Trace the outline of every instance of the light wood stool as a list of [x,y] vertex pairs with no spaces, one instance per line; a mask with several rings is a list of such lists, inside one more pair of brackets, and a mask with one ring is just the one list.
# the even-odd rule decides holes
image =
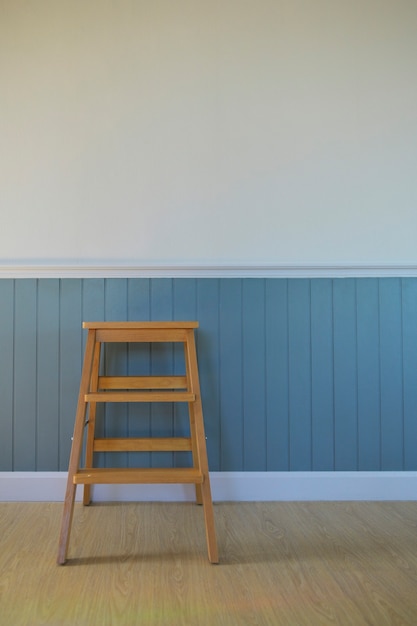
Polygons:
[[[69,465],[57,562],[62,565],[66,562],[77,484],[84,484],[83,504],[89,504],[91,484],[136,484],[140,483],[195,484],[197,504],[203,504],[208,555],[210,563],[219,563],[208,465],[194,332],[199,322],[84,322],[82,327],[88,330]],[[103,402],[182,402],[188,404],[190,437],[118,438],[95,438],[96,405]],[[185,375],[179,376],[103,376],[99,374],[102,343],[123,343],[180,342],[184,345]],[[193,467],[176,468],[93,468],[93,453],[100,451],[110,452],[123,451],[188,451],[192,453]],[[80,468],[80,460],[86,425],[87,430],[84,468]]]

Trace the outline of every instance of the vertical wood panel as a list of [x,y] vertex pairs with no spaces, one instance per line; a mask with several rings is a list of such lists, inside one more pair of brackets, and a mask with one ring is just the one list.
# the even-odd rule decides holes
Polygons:
[[404,405],[404,470],[415,470],[417,465],[416,461],[417,457],[417,281],[414,279],[402,279],[402,319],[403,335],[402,340],[403,362],[403,383]]
[[[87,321],[91,322],[98,321],[104,321],[105,317],[105,301],[106,279],[85,279],[81,281],[82,295],[82,322]],[[87,337],[87,331],[82,329],[82,349],[84,353]],[[101,369],[100,373],[103,373],[103,364],[101,364]],[[103,407],[98,406],[98,413]],[[100,424],[102,420],[98,420]]]
[[[105,279],[98,278],[100,279],[84,279],[82,282],[82,321],[103,321],[105,313]],[[85,331],[83,334],[83,345],[85,345],[87,334]]]
[[[82,282],[82,321],[103,321],[105,317],[105,279],[99,278],[97,279],[84,279]],[[103,404],[98,403],[96,411],[96,437],[104,436],[104,414],[105,410]],[[105,462],[106,454],[102,452],[94,453],[94,464],[99,467],[105,467]],[[82,330],[82,351],[84,355],[87,336],[87,331]],[[103,363],[101,363],[101,369],[100,373],[103,373]]]
[[0,408],[1,412],[0,427],[0,471],[13,471],[13,452],[14,444],[13,433],[14,411],[13,397],[14,385],[14,301],[15,280],[0,280]]
[[[173,316],[175,320],[187,320],[196,319],[196,305],[197,293],[196,280],[192,279],[175,279],[173,282]],[[173,405],[174,432],[174,436],[189,436],[189,429],[188,406],[184,403],[179,403]],[[174,368],[174,374],[180,375],[185,373],[185,365],[183,344],[180,343],[173,346]],[[182,467],[191,465],[191,457],[190,453],[182,452],[173,453],[174,462],[174,466]]]
[[381,408],[381,470],[403,470],[403,440],[404,432],[403,425],[402,372],[402,325],[401,302],[401,281],[397,279],[380,279],[380,334]]
[[13,451],[14,459],[14,470],[27,471],[32,471],[36,469],[36,424],[37,420],[36,409],[37,404],[36,385],[37,376],[36,361],[37,339],[36,335],[37,313],[37,281],[30,279],[16,280],[15,293],[15,334],[14,387],[14,447]]
[[162,279],[157,278],[150,281],[150,303],[151,319],[157,321],[168,321],[173,319],[173,279],[162,278]]
[[335,470],[356,470],[358,465],[357,448],[358,439],[357,424],[357,381],[356,320],[356,292],[354,279],[345,279],[334,282],[333,298],[334,314],[334,364],[335,424]]
[[[151,283],[151,294],[150,307],[152,320],[160,321],[173,319],[173,281],[170,279],[154,279]],[[169,437],[173,436],[173,407],[168,403],[152,404],[150,408],[151,414],[151,432],[152,436],[164,436]],[[172,345],[163,343],[153,343],[151,346],[151,373],[157,375],[166,373],[169,374],[173,373],[174,358]],[[152,467],[171,467],[173,464],[173,453],[156,452],[151,454]]]
[[128,293],[127,297],[128,311],[128,321],[150,321],[150,290],[151,280],[146,278],[139,278],[137,279],[128,279]]
[[245,279],[243,283],[242,305],[243,355],[243,411],[244,433],[244,471],[257,471],[266,470],[266,383],[265,360],[265,285],[263,280]]
[[242,418],[243,412],[242,389],[242,315],[241,311],[242,299],[242,281],[238,279],[221,280],[220,287],[220,379],[221,428],[221,471],[243,471],[243,422]]
[[310,319],[310,281],[301,279],[289,282],[288,302],[289,312],[289,382],[290,448],[290,469],[295,471],[312,469],[312,439],[311,406],[311,342]]
[[63,471],[68,470],[68,465],[79,389],[83,357],[82,322],[82,281],[78,279],[61,280],[60,307],[60,415],[59,425],[60,429],[59,438],[60,444],[59,469]]
[[287,294],[289,281],[269,279],[266,283],[266,361],[265,365],[266,389],[266,404],[267,438],[266,445],[267,471],[289,471],[289,405],[288,382],[288,299]]
[[220,444],[221,438],[220,393],[219,364],[219,279],[198,279],[197,284],[197,316],[200,326],[197,334],[198,340],[198,361],[207,445],[207,449],[210,469],[217,472],[220,468],[221,458]]
[[39,280],[38,287],[37,336],[37,422],[36,445],[37,469],[41,471],[46,471],[51,469],[58,470],[59,464],[59,362],[59,313],[60,305],[59,301],[60,289],[59,279]]
[[[105,320],[112,321],[127,321],[127,304],[128,300],[126,279],[106,279],[105,286]],[[127,435],[128,426],[127,403],[107,403],[104,408],[105,437],[123,437]],[[127,343],[109,343],[104,345],[104,366],[106,375],[118,375],[122,376],[127,374]],[[105,467],[126,467],[128,463],[128,454],[121,452],[107,453],[105,461]]]
[[[128,297],[127,301],[129,321],[148,321],[150,318],[150,279],[130,279],[128,282]],[[129,403],[128,408],[128,436],[137,437],[149,437],[151,434],[150,417],[150,408],[149,404],[143,403]],[[131,375],[149,375],[150,371],[150,348],[149,344],[128,344],[128,373]],[[151,454],[147,452],[142,453],[137,452],[128,454],[128,462],[131,467],[151,467]]]
[[365,279],[357,281],[357,351],[358,409],[358,469],[362,471],[380,470],[381,466],[380,450],[381,442],[380,415],[380,376],[379,365],[380,361],[379,348],[379,279]]
[[327,470],[334,467],[334,427],[333,364],[333,309],[332,304],[333,288],[331,279],[311,281],[311,329],[312,371],[312,469],[319,471]]

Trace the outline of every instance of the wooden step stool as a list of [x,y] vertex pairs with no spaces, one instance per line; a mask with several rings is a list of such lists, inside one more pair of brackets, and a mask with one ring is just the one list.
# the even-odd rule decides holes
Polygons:
[[[204,512],[208,557],[210,562],[218,564],[218,555],[206,447],[194,332],[199,322],[84,322],[82,327],[88,330],[69,465],[57,562],[62,565],[66,562],[77,484],[84,484],[83,504],[90,504],[90,486],[94,484],[187,483],[195,484],[197,503],[202,504]],[[181,402],[189,404],[190,437],[128,438],[95,438],[95,423],[97,402]],[[185,376],[99,376],[101,345],[107,342],[120,343],[183,342],[185,361]],[[99,451],[191,451],[194,466],[187,468],[93,468],[93,453]],[[79,467],[84,437],[85,425],[87,429],[84,469]]]

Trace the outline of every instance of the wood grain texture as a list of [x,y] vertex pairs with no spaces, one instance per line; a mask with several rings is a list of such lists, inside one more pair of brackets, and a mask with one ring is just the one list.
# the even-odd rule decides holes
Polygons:
[[92,468],[88,469],[80,469],[73,475],[73,484],[170,484],[190,483],[195,484],[204,482],[203,474],[198,469],[190,468]]
[[158,392],[154,391],[148,392],[139,392],[119,391],[111,392],[105,391],[85,394],[85,401],[88,402],[168,402],[193,402],[195,398],[194,394],[183,392]]
[[115,625],[238,626],[247,624],[273,626],[351,625],[414,626],[417,622],[417,502],[295,503],[220,503],[215,505],[217,533],[222,557],[220,566],[212,567],[205,557],[202,508],[190,503],[135,503],[96,505],[86,508],[76,504],[69,562],[64,568],[55,565],[55,553],[61,510],[60,503],[0,503],[0,613],[2,623],[12,626],[111,626]]
[[180,437],[166,438],[159,437],[155,438],[114,438],[94,439],[94,451],[127,451],[131,452],[136,451],[191,451],[191,441],[189,437]]
[[[197,322],[171,322],[152,322],[84,322],[83,327],[89,329],[85,351],[67,480],[57,561],[59,565],[66,563],[73,513],[76,485],[85,484],[83,499],[85,505],[91,502],[90,485],[97,484],[172,483],[195,483],[196,502],[203,505],[209,562],[219,563],[207,456],[194,330],[198,326]],[[142,391],[149,388],[149,380],[157,381],[156,389],[160,389],[164,381],[168,381],[168,388],[172,389],[173,380],[178,383],[178,377],[146,376],[142,385],[137,386],[137,376],[133,376],[133,387],[129,383],[125,391],[98,391],[100,379],[111,383],[109,388],[114,390],[118,380],[124,387],[128,378],[125,374],[121,377],[110,376],[100,377],[100,356],[103,341],[114,342],[115,337],[126,343],[150,342],[149,327],[156,342],[160,343],[161,337],[170,343],[178,341],[178,325],[182,326],[185,375],[180,377],[180,386],[185,386],[186,391]],[[96,404],[100,402],[130,402],[188,402],[190,436],[186,438],[158,437],[156,447],[149,437],[141,439],[133,438],[129,442],[127,438],[110,436],[107,445],[103,445],[107,439],[100,437],[95,445]],[[146,451],[192,451],[193,467],[133,468],[126,465],[103,468],[94,466],[94,450],[111,452]],[[81,461],[84,428],[88,424],[85,463]],[[105,344],[104,351],[109,356],[109,349]],[[131,388],[143,390],[138,393]],[[114,288],[117,283],[110,281]],[[90,413],[91,419],[85,420]]]

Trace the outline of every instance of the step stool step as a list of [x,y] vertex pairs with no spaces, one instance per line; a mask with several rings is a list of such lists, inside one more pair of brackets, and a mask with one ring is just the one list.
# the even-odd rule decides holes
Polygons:
[[73,484],[203,484],[203,476],[200,470],[192,468],[93,468],[77,470],[73,477]]
[[85,394],[85,402],[169,402],[194,402],[196,397],[194,393],[186,392],[166,392],[152,391],[148,392],[124,391],[105,391],[103,392],[93,392]]

